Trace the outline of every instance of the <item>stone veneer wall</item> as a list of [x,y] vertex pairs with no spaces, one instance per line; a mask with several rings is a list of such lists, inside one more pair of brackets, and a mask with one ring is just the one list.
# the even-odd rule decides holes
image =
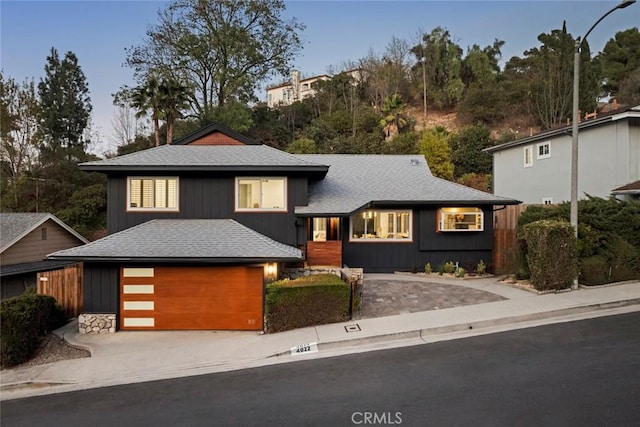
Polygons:
[[116,333],[116,314],[96,314],[92,313],[90,314],[80,314],[78,317],[79,333],[83,334],[88,333]]

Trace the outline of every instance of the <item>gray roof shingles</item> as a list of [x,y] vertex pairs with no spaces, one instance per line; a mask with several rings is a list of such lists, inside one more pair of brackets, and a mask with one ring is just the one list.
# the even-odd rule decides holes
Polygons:
[[343,215],[350,214],[372,203],[380,202],[438,204],[446,203],[509,204],[517,204],[519,201],[490,194],[435,177],[430,172],[424,156],[420,155],[343,155],[329,154],[325,155],[297,155],[302,159],[312,162],[331,165],[325,179],[311,183],[309,190],[309,205],[296,207],[296,215],[326,215],[330,214]]
[[183,219],[181,220],[153,220],[108,236],[83,246],[60,251],[49,255],[48,259],[121,260],[157,260],[208,261],[213,262],[263,260],[302,260],[302,252],[298,249],[278,242],[230,219]]
[[75,237],[82,243],[86,243],[87,240],[56,217],[49,213],[0,213],[0,253],[13,245],[34,229],[49,219],[57,223]]
[[326,169],[326,165],[314,163],[265,145],[222,145],[218,146],[204,145],[199,146],[185,145],[164,145],[162,146],[104,160],[82,163],[81,168],[87,170],[105,170],[123,168],[160,168],[164,169],[173,168],[232,168],[265,167],[276,168],[280,167],[291,168],[322,168]]

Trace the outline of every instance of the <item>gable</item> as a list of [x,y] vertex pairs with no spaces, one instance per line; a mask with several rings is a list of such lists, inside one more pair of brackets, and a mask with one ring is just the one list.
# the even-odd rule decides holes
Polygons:
[[186,136],[172,142],[172,145],[260,145],[258,142],[231,129],[223,125],[214,122],[197,130]]

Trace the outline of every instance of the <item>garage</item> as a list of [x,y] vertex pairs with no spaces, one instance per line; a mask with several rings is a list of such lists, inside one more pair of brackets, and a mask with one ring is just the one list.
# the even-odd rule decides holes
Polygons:
[[264,287],[263,282],[264,270],[262,266],[168,267],[124,267],[120,269],[120,330],[263,330],[263,304]]

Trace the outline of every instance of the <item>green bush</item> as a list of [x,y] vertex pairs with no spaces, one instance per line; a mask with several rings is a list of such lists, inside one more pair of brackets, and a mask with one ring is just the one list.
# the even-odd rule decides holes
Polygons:
[[610,268],[606,258],[596,255],[581,260],[580,265],[580,276],[579,283],[586,285],[598,285],[610,282]]
[[426,274],[431,274],[432,272],[432,267],[430,263],[428,261],[425,265],[425,269],[424,270]]
[[577,242],[572,227],[566,221],[540,220],[524,226],[524,234],[527,245],[527,258],[532,284],[538,290],[556,290],[570,288],[577,273]]
[[23,363],[29,359],[38,347],[42,337],[52,330],[60,326],[65,320],[64,311],[56,302],[54,298],[50,296],[31,293],[26,293],[22,295],[4,300],[0,304],[0,328],[2,365],[8,367]]
[[349,308],[351,291],[349,285],[333,274],[321,274],[307,276],[292,280],[283,280],[274,282],[267,285],[266,302],[266,316],[267,332],[276,332],[322,324],[340,322],[349,320]]
[[[578,252],[580,268],[580,282],[589,285],[636,279],[640,279],[640,256],[638,248],[640,248],[640,205],[618,200],[614,198],[606,199],[590,197],[579,201]],[[516,252],[516,279],[526,279],[530,277],[527,255],[528,251],[522,228],[527,224],[543,219],[568,221],[570,208],[569,202],[553,206],[530,206],[520,216],[518,222],[518,246]]]
[[455,269],[455,265],[454,263],[450,261],[451,262],[445,262],[443,267],[443,271],[444,273],[453,274]]
[[476,273],[480,275],[484,275],[486,271],[486,264],[485,264],[482,259],[477,265],[476,268]]
[[463,278],[466,273],[466,272],[464,268],[463,268],[460,267],[455,270],[455,277],[461,278],[462,276]]

